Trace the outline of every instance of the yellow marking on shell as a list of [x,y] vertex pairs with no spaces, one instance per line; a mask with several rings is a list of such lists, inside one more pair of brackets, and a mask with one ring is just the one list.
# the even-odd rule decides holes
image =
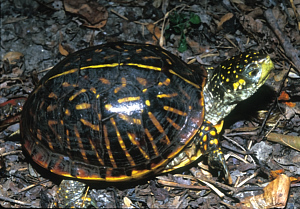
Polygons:
[[217,145],[218,145],[218,139],[215,138],[214,140],[214,144]]
[[81,89],[81,90],[72,95],[69,99],[69,101],[71,101],[75,99],[79,94],[84,93],[88,90],[85,89]]
[[180,126],[171,119],[168,117],[166,118],[167,120],[175,129],[179,130],[182,128]]
[[168,59],[165,60],[167,61],[169,65],[170,65],[174,64]]
[[87,164],[88,162],[88,161],[84,147],[81,139],[80,134],[78,130],[76,125],[75,124],[74,129],[75,135],[78,143],[77,143],[79,147],[79,149],[83,158],[83,159]]
[[62,85],[64,87],[68,87],[72,85],[67,82],[63,82]]
[[100,131],[98,130],[100,129],[98,124],[95,125],[90,122],[86,120],[81,118],[80,121],[85,125],[96,131]]
[[140,100],[140,96],[136,96],[138,97],[127,97],[119,99],[118,98],[118,103],[122,103],[127,102]]
[[100,98],[100,94],[97,94],[96,97],[96,99],[99,99]]
[[98,113],[98,120],[101,120],[102,117],[100,113]]
[[207,125],[204,129],[206,131],[208,131],[210,129]]
[[103,160],[100,156],[92,140],[89,138],[89,140],[91,147],[95,154],[100,164],[103,166],[105,165]]
[[233,83],[233,87],[235,91],[236,90],[239,88],[241,89],[243,84],[244,86],[246,83],[247,82],[243,79],[239,79],[237,82]]
[[110,145],[110,141],[108,137],[108,133],[107,130],[106,125],[103,125],[103,131],[105,144],[109,157],[111,163],[113,168],[117,168],[117,166],[113,156],[112,151]]
[[186,116],[187,114],[187,113],[182,111],[169,106],[164,106],[164,108],[163,106],[164,110],[169,111],[175,113],[179,115]]
[[110,118],[110,120],[115,129],[118,139],[118,141],[120,145],[128,160],[131,166],[135,166],[136,165],[133,159],[129,153],[121,136],[115,121],[114,118]]
[[48,125],[49,127],[60,142],[62,139],[62,137],[57,133],[57,129],[52,126],[59,124],[58,123],[58,121],[54,120],[48,120]]
[[146,100],[145,103],[148,107],[149,106],[151,105],[149,100]]
[[146,86],[147,82],[148,81],[144,78],[138,77],[136,78],[139,83],[144,86]]
[[64,121],[62,120],[60,120],[60,124],[63,126],[64,125]]
[[161,57],[149,56],[145,56],[141,58],[144,60],[153,59],[161,59]]
[[37,138],[40,140],[42,140],[42,136],[41,131],[40,129],[37,129]]
[[58,98],[56,94],[53,92],[51,92],[48,96],[49,98],[53,98],[57,99]]
[[146,152],[144,151],[140,145],[139,141],[135,140],[136,137],[135,134],[127,132],[128,137],[132,143],[133,144],[138,147],[139,151],[141,152],[145,159],[149,160],[150,159]]
[[66,134],[67,144],[68,150],[71,150],[70,141],[69,135],[69,131],[70,130],[66,129]]
[[78,104],[75,106],[76,110],[82,110],[91,108],[91,104],[87,103],[80,103],[82,104]]
[[[149,69],[157,71],[161,71],[161,68],[148,65],[146,65],[135,63],[127,63],[123,65],[133,66],[140,67],[140,68]],[[119,63],[122,64],[124,63]]]
[[207,151],[207,144],[204,144],[203,149],[204,147],[204,151]]
[[121,79],[121,81],[122,85],[117,87],[114,89],[114,93],[116,93],[120,91],[121,89],[126,87],[126,80],[123,76]]
[[165,141],[165,142],[167,145],[171,142],[170,141],[163,128],[157,119],[152,113],[153,112],[148,112],[148,115],[154,125],[158,130],[158,131],[164,135],[166,140]]
[[226,82],[229,82],[229,78],[226,78]]
[[49,112],[54,111],[57,107],[57,105],[52,105],[52,104],[48,106],[46,111]]
[[103,51],[103,49],[97,49],[93,52],[98,53],[99,53]]
[[[116,44],[116,48],[122,50],[124,49],[122,48],[121,46],[117,45]],[[123,50],[125,51],[129,51],[126,49]]]
[[110,68],[115,67],[121,65],[123,65],[123,63],[110,63],[112,64],[107,64],[93,65],[81,67],[80,70],[82,70],[92,68],[102,68],[106,67]]
[[104,78],[100,78],[98,79],[102,82],[100,83],[106,84],[110,84],[110,81],[108,79]]
[[92,58],[89,58],[85,60],[88,62],[92,61]]
[[179,88],[180,92],[189,100],[191,99],[190,95],[184,90],[180,87]]
[[110,104],[106,104],[105,107],[106,110],[110,110],[112,107],[112,105]]
[[141,125],[141,120],[139,119],[133,118],[123,114],[120,114],[119,112],[118,116],[122,119],[130,123],[135,123],[133,124]]
[[54,149],[49,135],[47,134],[46,136],[48,145],[51,150],[53,151]]
[[90,89],[91,93],[92,91],[95,95],[97,93],[96,90],[96,88],[92,87]]
[[142,91],[144,94],[147,90],[147,87],[146,89],[143,89]]
[[172,70],[169,70],[169,72],[177,76],[186,82],[194,86],[199,89],[200,87],[200,86],[194,83],[189,80],[188,80],[180,75],[176,73]]
[[48,81],[53,79],[64,75],[71,74],[78,71],[78,68],[74,69],[73,69],[66,71],[62,72],[64,73],[57,74],[51,77],[46,81]]
[[145,132],[148,138],[151,143],[153,149],[156,156],[159,156],[158,148],[157,148],[156,144],[155,144],[152,136],[147,128],[145,128]]
[[113,54],[112,55],[108,55],[102,58],[105,60],[113,58],[117,55]]
[[66,114],[64,115],[70,116],[71,114],[69,110],[70,109],[66,109],[64,113]]
[[157,98],[169,98],[177,96],[178,94],[179,93],[175,92],[171,94],[163,94],[157,95]]
[[142,51],[142,49],[136,49],[136,53],[141,53]]

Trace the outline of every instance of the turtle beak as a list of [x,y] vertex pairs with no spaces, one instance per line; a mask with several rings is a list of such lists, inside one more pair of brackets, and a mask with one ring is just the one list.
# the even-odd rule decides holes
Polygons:
[[274,64],[271,59],[269,55],[267,55],[266,58],[265,58],[260,61],[261,63],[261,67],[262,71],[261,76],[258,82],[258,84],[261,84],[262,85],[267,79],[269,77],[270,71],[274,69]]

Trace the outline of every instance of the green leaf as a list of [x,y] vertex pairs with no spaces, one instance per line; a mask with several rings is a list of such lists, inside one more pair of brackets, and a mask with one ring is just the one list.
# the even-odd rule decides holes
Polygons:
[[183,52],[187,50],[187,43],[185,37],[182,37],[179,44],[178,51],[182,53]]
[[190,16],[190,20],[189,21],[193,24],[200,24],[201,20],[199,16],[194,14],[195,13],[191,13]]

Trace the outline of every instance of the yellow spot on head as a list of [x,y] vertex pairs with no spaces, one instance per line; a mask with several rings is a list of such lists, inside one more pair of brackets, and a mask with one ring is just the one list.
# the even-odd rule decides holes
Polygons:
[[91,87],[90,89],[95,95],[96,93],[96,89],[93,87]]
[[48,96],[50,98],[57,98],[57,95],[55,93],[51,92]]
[[90,108],[91,106],[91,104],[87,103],[83,103],[76,105],[75,109],[76,107],[77,110],[81,110]]
[[67,109],[66,108],[65,113],[67,116],[70,116],[70,111]]
[[106,104],[105,107],[106,110],[110,110],[112,107],[112,105],[110,104]]
[[148,100],[146,100],[145,103],[147,106],[150,106],[150,101]]
[[134,101],[140,100],[140,96],[136,96],[138,97],[127,97],[119,99],[118,98],[118,103],[120,103]]

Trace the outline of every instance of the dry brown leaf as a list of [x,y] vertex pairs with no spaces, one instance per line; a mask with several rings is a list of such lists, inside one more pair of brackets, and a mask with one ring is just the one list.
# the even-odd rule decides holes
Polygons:
[[266,209],[271,208],[284,208],[286,205],[287,200],[289,192],[290,184],[290,178],[284,174],[280,174],[275,180],[271,182],[263,189],[264,193],[263,194],[252,197],[248,197],[244,199],[240,203],[236,205],[237,207],[246,208],[262,209],[262,208]]
[[151,34],[153,34],[153,40],[156,41],[160,39],[161,35],[161,31],[155,24],[151,23],[150,23],[146,25],[146,27]]
[[59,46],[59,51],[62,55],[66,56],[69,55],[69,52],[66,50],[64,48],[60,43]]
[[64,6],[66,11],[80,16],[87,20],[83,25],[87,27],[95,28],[99,28],[98,29],[102,27],[106,24],[108,16],[108,12],[107,12],[106,8],[100,5],[96,2],[95,1],[79,0],[75,1],[69,0],[64,0]]
[[14,65],[18,62],[18,60],[22,59],[25,56],[20,52],[9,52],[5,54],[2,60],[3,61],[8,61],[9,64]]
[[221,18],[220,22],[218,23],[217,30],[221,30],[224,23],[229,20],[234,16],[233,13],[228,13],[223,16]]
[[276,142],[290,147],[298,151],[300,151],[300,137],[298,136],[287,135],[272,133],[271,133],[267,136],[267,140],[274,142]]

